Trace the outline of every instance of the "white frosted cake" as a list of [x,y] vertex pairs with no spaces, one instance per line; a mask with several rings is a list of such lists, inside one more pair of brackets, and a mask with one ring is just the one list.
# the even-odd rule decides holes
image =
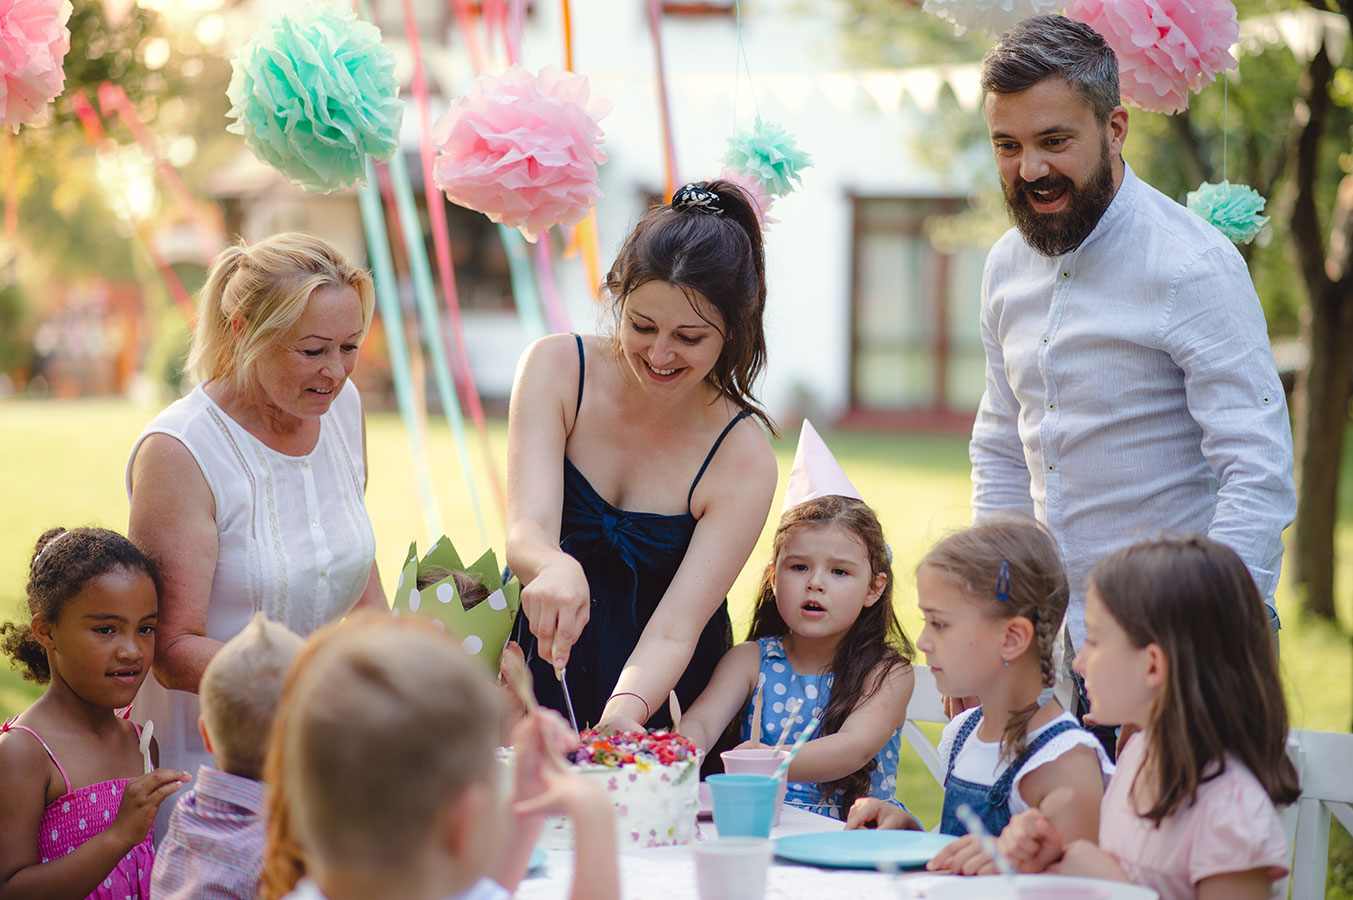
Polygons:
[[589,730],[582,733],[580,747],[569,755],[569,760],[586,775],[598,779],[610,793],[617,816],[617,835],[622,847],[648,847],[684,844],[694,839],[698,809],[699,755],[697,748],[685,737],[665,730],[600,734]]

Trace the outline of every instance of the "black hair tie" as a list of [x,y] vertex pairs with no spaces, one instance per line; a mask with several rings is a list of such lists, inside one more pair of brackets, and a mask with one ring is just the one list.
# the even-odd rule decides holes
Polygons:
[[724,210],[721,204],[719,195],[691,182],[677,190],[672,197],[671,208],[679,210],[691,210],[714,215],[722,215]]

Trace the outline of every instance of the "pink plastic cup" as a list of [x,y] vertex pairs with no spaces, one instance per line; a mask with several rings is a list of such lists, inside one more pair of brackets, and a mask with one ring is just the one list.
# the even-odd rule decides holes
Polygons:
[[[726,774],[759,774],[772,775],[781,763],[790,753],[786,750],[776,751],[769,749],[742,749],[721,752],[721,758]],[[787,787],[787,774],[781,778],[772,825],[778,825]]]

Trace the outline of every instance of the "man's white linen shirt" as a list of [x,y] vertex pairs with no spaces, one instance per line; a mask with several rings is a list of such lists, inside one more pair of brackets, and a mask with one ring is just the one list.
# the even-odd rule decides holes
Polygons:
[[1062,547],[1073,593],[1067,621],[1074,647],[1084,639],[1084,591],[1087,574],[1100,559],[1129,544],[1161,535],[1204,533],[1238,552],[1269,603],[1277,585],[1283,550],[1281,534],[1295,514],[1291,430],[1262,310],[1242,257],[1217,229],[1144,182],[1126,165],[1121,186],[1093,231],[1077,249],[1057,259],[1039,255],[1014,228],[997,241],[987,260],[982,286],[981,329],[987,359],[986,386],[970,441],[975,522],[1003,509],[1028,512],[1047,525]]

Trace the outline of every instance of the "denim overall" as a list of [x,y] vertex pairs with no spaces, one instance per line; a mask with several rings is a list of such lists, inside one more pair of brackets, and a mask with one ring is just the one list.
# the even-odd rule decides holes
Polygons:
[[996,783],[990,786],[977,784],[953,776],[956,761],[966,741],[980,723],[983,712],[980,707],[961,726],[950,754],[946,776],[942,818],[939,828],[940,833],[959,836],[967,834],[967,829],[957,817],[956,808],[965,802],[972,808],[992,835],[999,835],[1010,820],[1009,799],[1015,777],[1031,757],[1055,736],[1078,727],[1073,723],[1064,721],[1051,726],[1030,742],[1023,753],[1007,767]]

